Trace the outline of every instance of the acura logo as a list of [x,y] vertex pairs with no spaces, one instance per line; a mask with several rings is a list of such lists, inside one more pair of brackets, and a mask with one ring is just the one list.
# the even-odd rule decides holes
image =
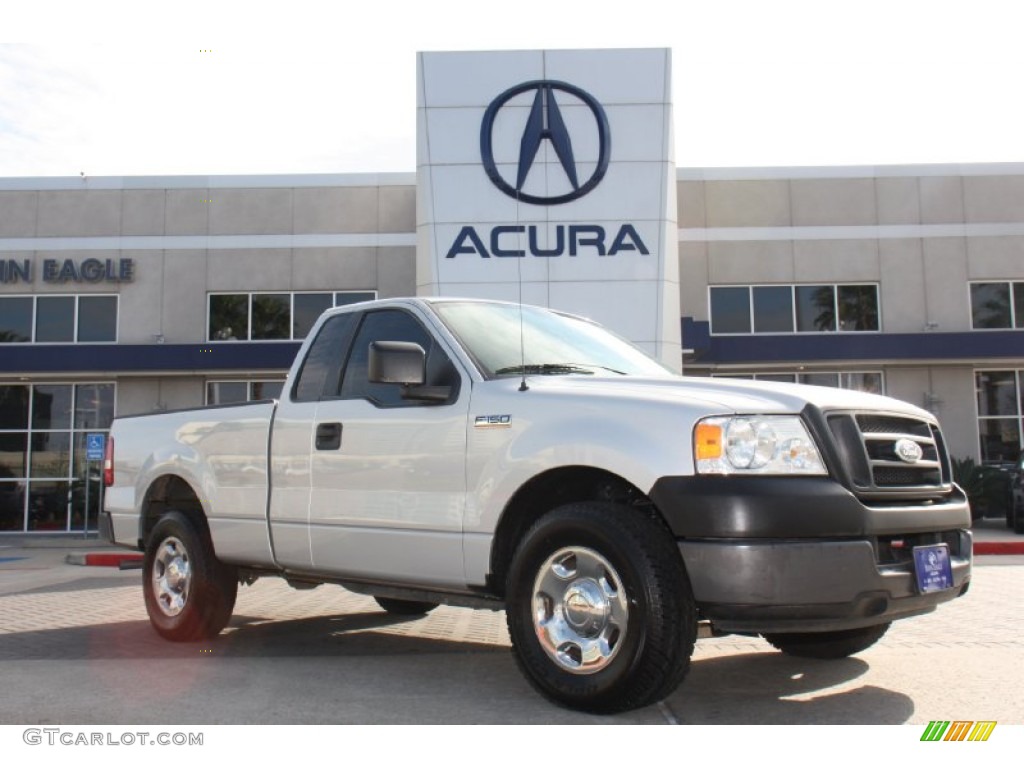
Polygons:
[[901,438],[895,442],[895,451],[898,457],[904,462],[913,464],[919,462],[923,456],[923,451],[920,445],[915,441],[905,438]]
[[[533,80],[510,88],[493,100],[486,110],[481,127],[480,144],[483,165],[490,179],[502,192],[522,202],[541,205],[555,205],[575,200],[590,192],[602,180],[610,161],[610,133],[606,114],[598,101],[588,93],[568,83],[552,80]],[[495,119],[502,108],[514,97],[532,91],[535,95],[521,140],[514,184],[502,177],[495,162],[492,142]],[[596,122],[599,148],[597,165],[590,177],[580,183],[570,133],[563,118],[556,93],[567,94],[583,102],[590,110]],[[548,197],[526,193],[523,189],[540,147],[546,139],[550,143],[573,191]]]

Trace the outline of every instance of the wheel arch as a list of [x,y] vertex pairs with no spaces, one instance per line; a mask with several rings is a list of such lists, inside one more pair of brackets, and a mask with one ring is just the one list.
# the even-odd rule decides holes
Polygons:
[[191,520],[200,532],[210,540],[210,531],[205,511],[199,494],[188,480],[176,474],[166,474],[158,477],[152,481],[146,491],[141,508],[139,524],[139,548],[144,550],[153,529],[162,517],[171,510],[179,512]]
[[504,598],[506,579],[515,550],[525,534],[542,516],[556,508],[573,502],[592,501],[613,502],[634,508],[655,521],[669,532],[665,519],[648,496],[628,480],[608,470],[590,466],[572,465],[550,469],[531,478],[514,493],[500,515],[491,548],[489,576],[489,589]]

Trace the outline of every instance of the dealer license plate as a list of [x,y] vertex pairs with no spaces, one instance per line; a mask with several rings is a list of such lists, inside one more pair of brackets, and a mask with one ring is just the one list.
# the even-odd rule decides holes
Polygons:
[[953,579],[948,545],[944,544],[939,545],[919,546],[913,549],[916,579],[918,588],[921,593],[928,593],[953,588]]

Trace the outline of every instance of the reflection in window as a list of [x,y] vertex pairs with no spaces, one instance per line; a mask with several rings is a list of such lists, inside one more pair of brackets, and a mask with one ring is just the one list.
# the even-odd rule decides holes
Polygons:
[[332,306],[332,295],[328,293],[306,293],[304,294],[294,294],[293,301],[292,335],[296,340],[305,338],[321,314]]
[[290,294],[257,294],[252,297],[252,329],[251,338],[255,340],[278,340],[291,338],[291,317]]
[[350,292],[338,292],[334,294],[334,306],[345,306],[357,303],[376,300],[376,291],[352,291]]
[[206,400],[207,405],[217,405],[280,398],[284,380],[258,380],[256,381],[207,381]]
[[30,342],[32,338],[33,314],[33,297],[0,297],[0,343],[13,343]]
[[43,432],[37,431],[32,433],[30,441],[31,447],[29,474],[30,478],[66,478],[69,474],[71,458],[71,432]]
[[323,312],[333,306],[340,306],[376,299],[376,291],[324,292],[211,294],[209,298],[208,337],[209,341],[284,340],[303,340]]
[[793,331],[793,305],[792,288],[788,286],[758,286],[753,288],[754,320],[754,333],[788,333]]
[[33,297],[0,297],[0,344],[33,342],[46,343],[82,343],[115,342],[117,337],[118,297],[113,295],[41,295]]
[[[87,433],[108,431],[114,412],[115,385],[110,383],[89,383],[75,384],[46,383],[31,385],[0,385],[0,530],[39,531],[96,529],[99,498],[101,461],[86,461],[85,446]],[[89,518],[86,522],[86,477],[90,479],[88,496]]]
[[232,294],[228,295],[211,295],[209,309],[209,340],[216,341],[247,340],[249,335],[248,306],[249,298],[247,294]]
[[[1007,329],[1022,326],[1021,312],[1024,308],[1021,303],[1024,298],[1024,283],[994,282],[979,283],[970,284],[970,294],[972,318],[972,328],[977,329]],[[1013,318],[1016,313],[1016,326]]]
[[796,383],[820,386],[834,387],[876,394],[883,394],[883,377],[881,372],[873,371],[867,372],[820,372],[798,373],[773,372],[769,373],[738,373],[712,374],[716,377],[754,379],[761,381]]
[[875,331],[879,329],[877,294],[877,287],[870,285],[839,285],[837,289],[837,300],[839,311],[839,328],[844,331]]
[[32,427],[34,430],[71,429],[71,405],[72,389],[71,385],[56,385],[47,384],[33,386],[32,413]]
[[878,295],[878,286],[874,284],[848,285],[717,286],[710,288],[711,330],[712,334],[817,333],[840,331],[849,332],[875,332],[880,330]]
[[0,465],[0,531],[22,531],[25,527],[25,489],[26,485],[23,481],[15,482],[6,481],[2,473],[2,465]]
[[981,457],[983,462],[1003,463],[1017,461],[1024,445],[1022,431],[1024,391],[1024,371],[1019,370],[999,371],[976,371],[976,381]]
[[75,406],[74,429],[105,430],[114,418],[114,384],[80,384],[75,386]]
[[751,333],[749,287],[713,287],[710,292],[711,302],[711,331],[717,334],[740,333]]
[[833,286],[797,286],[795,290],[796,298],[797,330],[801,332],[830,332],[836,330],[835,299],[835,290]]
[[68,508],[69,504],[69,482],[49,482],[29,482],[28,507],[28,531],[62,531],[69,530]]
[[27,429],[29,412],[30,396],[30,388],[25,385],[0,385],[0,430],[10,430]]
[[77,342],[111,342],[116,341],[117,331],[117,296],[79,296],[78,304]]
[[36,302],[35,341],[40,342],[70,342],[74,340],[75,306],[75,296],[39,296]]

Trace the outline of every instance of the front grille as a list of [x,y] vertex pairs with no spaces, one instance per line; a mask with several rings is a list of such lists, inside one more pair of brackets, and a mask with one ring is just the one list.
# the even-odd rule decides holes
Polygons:
[[950,490],[952,482],[948,458],[938,425],[925,420],[896,415],[854,412],[850,413],[832,413],[827,416],[827,423],[834,439],[837,452],[858,495],[874,498],[934,498]]

